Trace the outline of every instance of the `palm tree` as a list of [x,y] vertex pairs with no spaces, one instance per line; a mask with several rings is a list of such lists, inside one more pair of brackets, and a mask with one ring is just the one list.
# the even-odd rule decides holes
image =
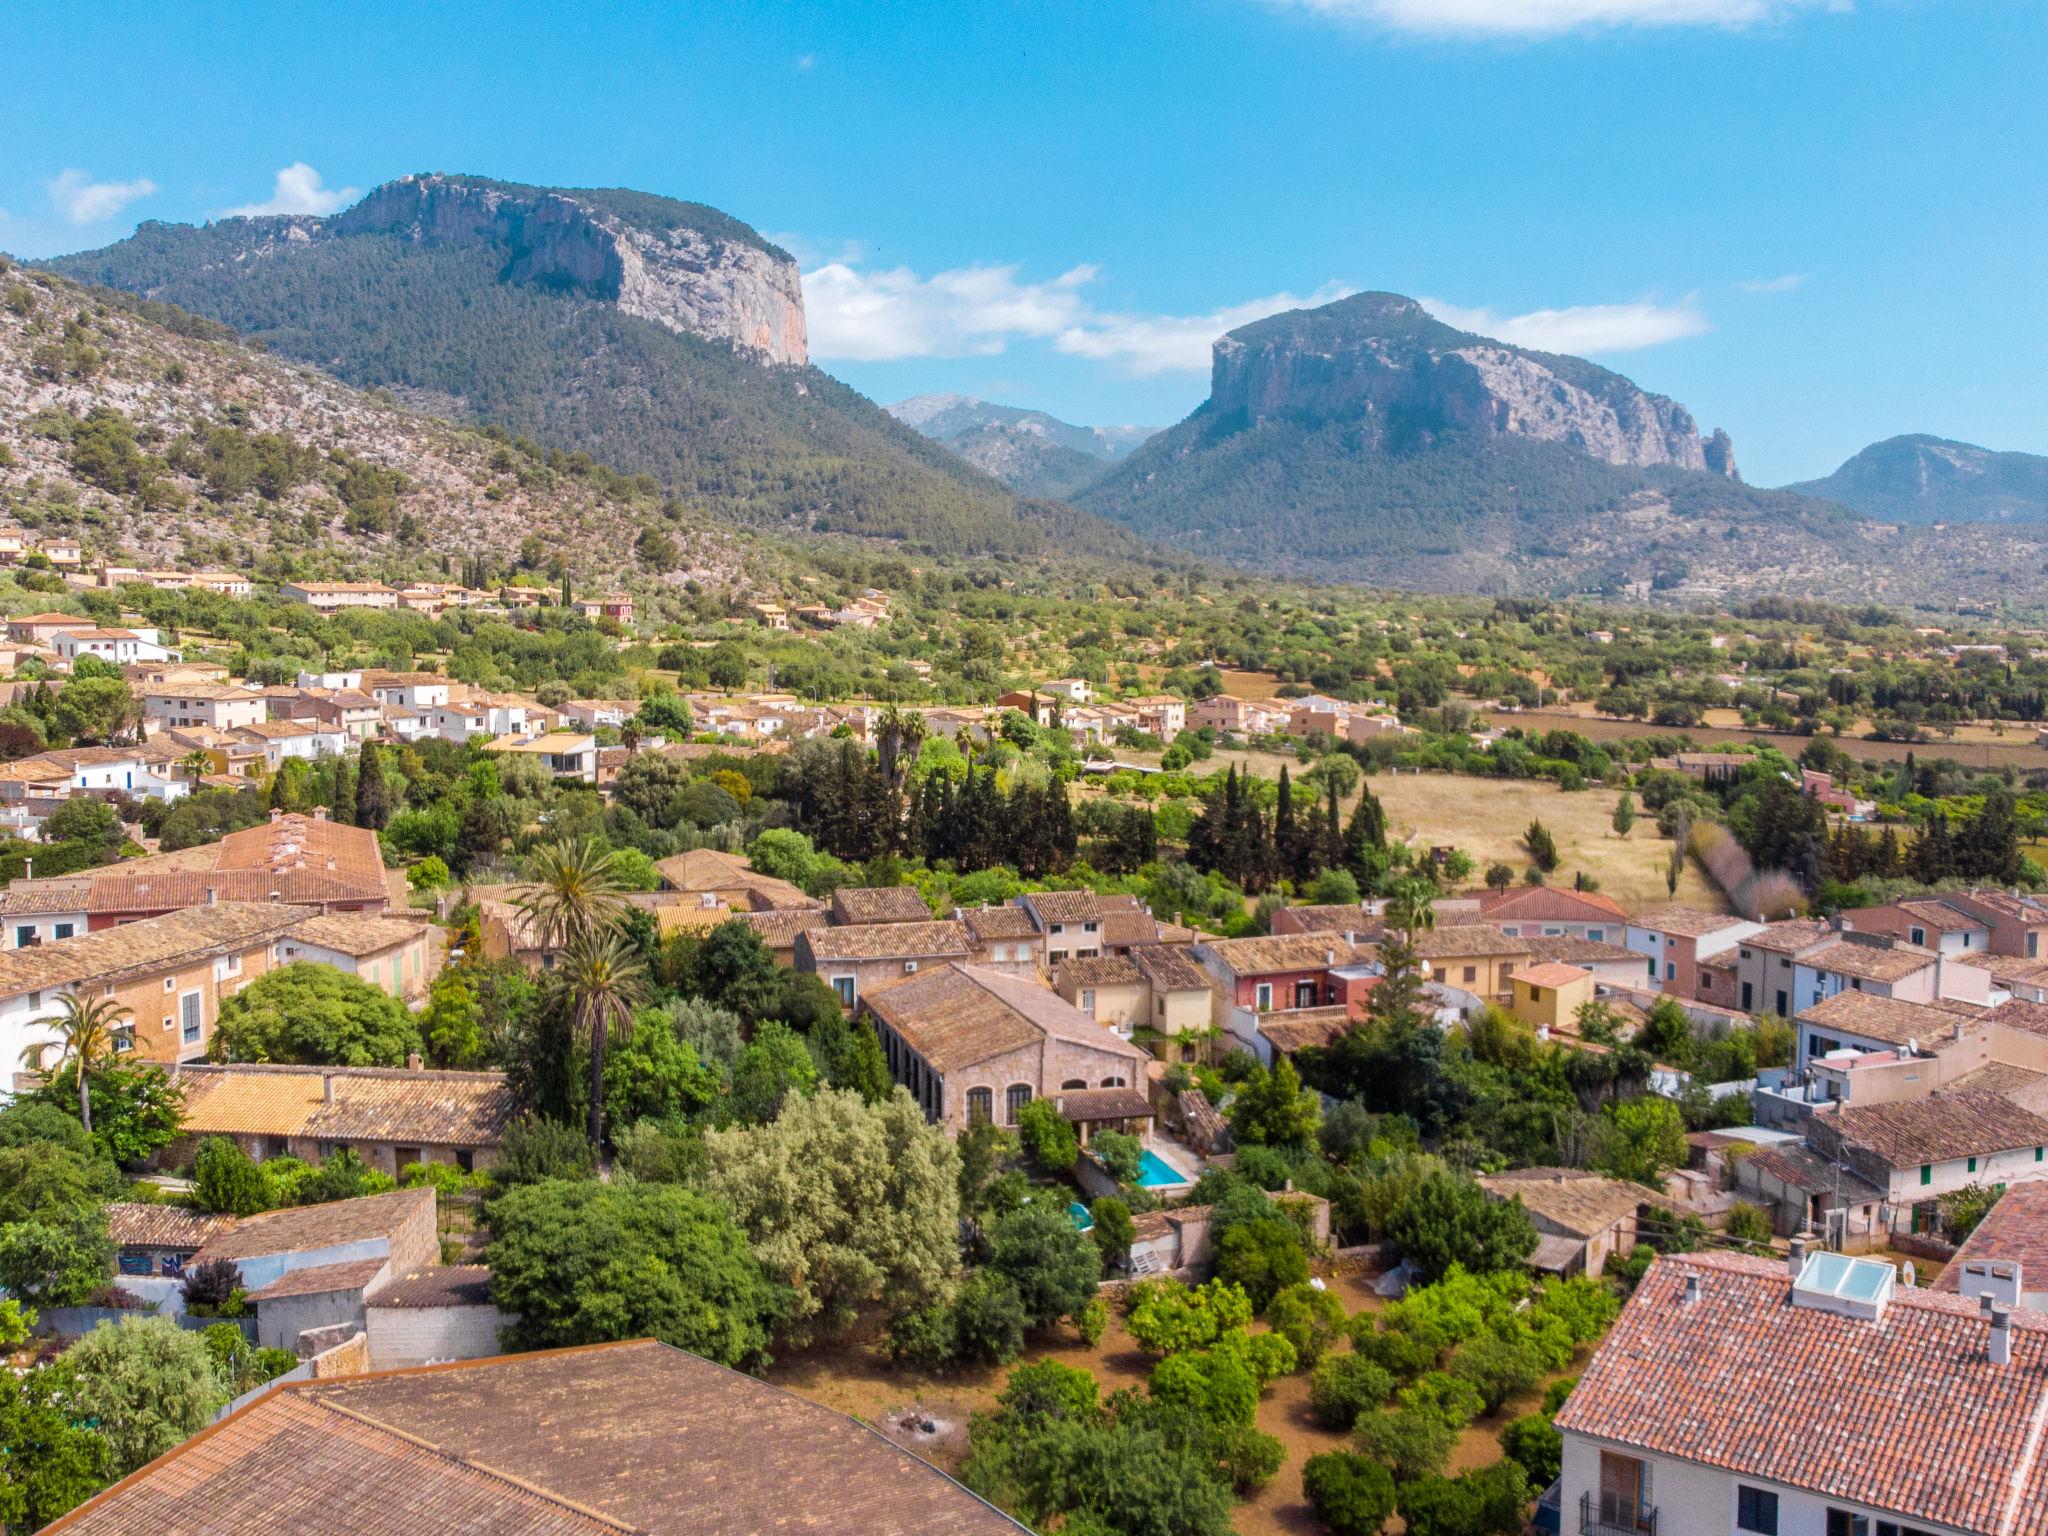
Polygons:
[[602,1146],[605,1049],[613,1036],[623,1038],[631,1031],[633,1007],[645,996],[645,970],[627,938],[613,927],[581,933],[570,943],[556,972],[569,998],[573,1028],[588,1039],[591,1072],[589,1115],[589,1135],[594,1153]]
[[88,1082],[89,1074],[114,1056],[117,1029],[131,1012],[110,998],[84,1000],[73,990],[60,997],[60,1014],[36,1022],[54,1029],[58,1040],[29,1046],[22,1052],[22,1062],[32,1071],[43,1071],[43,1055],[53,1042],[61,1049],[54,1073],[73,1061],[77,1062],[79,1103],[82,1125],[88,1133],[92,1128]]
[[531,921],[537,945],[544,950],[567,949],[573,942],[603,933],[618,921],[626,905],[623,889],[616,872],[614,856],[590,838],[575,842],[560,841],[540,847],[531,858],[532,878],[513,903]]
[[1411,947],[1416,933],[1432,931],[1436,927],[1435,889],[1427,880],[1411,878],[1397,882],[1386,903],[1385,915],[1388,926],[1399,930]]

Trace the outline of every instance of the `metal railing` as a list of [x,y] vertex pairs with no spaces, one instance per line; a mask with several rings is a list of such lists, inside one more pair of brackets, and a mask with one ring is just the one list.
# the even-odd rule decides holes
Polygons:
[[1581,1494],[1579,1505],[1579,1530],[1582,1536],[1656,1536],[1658,1519],[1656,1507],[1604,1492],[1597,1497],[1589,1491]]

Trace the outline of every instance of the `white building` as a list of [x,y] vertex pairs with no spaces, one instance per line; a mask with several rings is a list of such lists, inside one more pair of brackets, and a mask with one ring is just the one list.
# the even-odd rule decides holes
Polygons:
[[178,653],[162,645],[154,627],[135,629],[82,627],[57,633],[51,642],[63,661],[75,663],[80,656],[90,655],[117,665],[178,660]]

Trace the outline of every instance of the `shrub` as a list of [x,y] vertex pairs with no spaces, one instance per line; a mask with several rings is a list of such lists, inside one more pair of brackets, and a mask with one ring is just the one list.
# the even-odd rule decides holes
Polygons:
[[1561,1474],[1562,1436],[1545,1413],[1533,1413],[1511,1421],[1500,1431],[1499,1440],[1505,1457],[1521,1465],[1531,1487],[1545,1488]]
[[1220,1425],[1212,1427],[1208,1437],[1209,1445],[1220,1467],[1240,1497],[1246,1497],[1269,1484],[1285,1460],[1285,1445],[1276,1437],[1262,1432],[1250,1425]]
[[1347,1320],[1341,1300],[1332,1292],[1307,1284],[1297,1284],[1280,1291],[1266,1307],[1266,1320],[1274,1332],[1288,1339],[1304,1367],[1313,1367],[1343,1332]]
[[1262,1312],[1281,1290],[1307,1282],[1309,1269],[1297,1229],[1286,1217],[1274,1216],[1231,1228],[1219,1242],[1215,1266],[1216,1278],[1239,1285],[1251,1300],[1256,1312]]
[[1485,1414],[1496,1414],[1508,1399],[1533,1390],[1541,1381],[1545,1366],[1526,1335],[1510,1338],[1484,1332],[1459,1348],[1450,1366],[1452,1375],[1470,1385],[1480,1396]]
[[1128,1203],[1115,1197],[1105,1197],[1096,1201],[1089,1209],[1093,1224],[1090,1235],[1099,1249],[1104,1267],[1120,1267],[1126,1262],[1135,1233],[1135,1227]]
[[1403,1482],[1397,1493],[1399,1505],[1411,1536],[1508,1536],[1522,1529],[1521,1512],[1531,1493],[1522,1465],[1510,1459],[1451,1478],[1431,1475]]
[[1773,1235],[1773,1227],[1770,1217],[1761,1207],[1751,1202],[1738,1200],[1733,1203],[1729,1212],[1726,1231],[1728,1238],[1755,1244],[1768,1245]]
[[1035,1099],[1022,1107],[1016,1120],[1023,1144],[1040,1167],[1049,1173],[1066,1174],[1071,1172],[1079,1156],[1079,1139],[1074,1127],[1061,1116],[1051,1100]]
[[271,1197],[270,1181],[234,1140],[223,1136],[209,1136],[201,1141],[194,1159],[193,1197],[200,1210],[242,1217],[268,1209]]
[[1439,1471],[1457,1442],[1457,1432],[1436,1408],[1405,1406],[1360,1417],[1353,1434],[1361,1452],[1389,1469],[1402,1482]]
[[1376,1536],[1395,1509],[1395,1481],[1386,1468],[1363,1455],[1341,1452],[1327,1452],[1310,1457],[1302,1469],[1303,1493],[1318,1519],[1336,1536]]
[[988,1365],[1001,1365],[1013,1359],[1022,1351],[1025,1335],[1032,1321],[1017,1285],[1006,1275],[984,1268],[961,1285],[951,1310],[953,1331],[952,1351],[956,1357]]
[[1452,1430],[1461,1429],[1483,1410],[1484,1400],[1478,1389],[1463,1379],[1441,1371],[1427,1373],[1398,1394],[1400,1407],[1437,1414]]
[[1384,1368],[1357,1354],[1326,1355],[1315,1365],[1310,1378],[1310,1400],[1317,1419],[1332,1430],[1352,1429],[1362,1414],[1381,1408],[1392,1395],[1395,1380]]
[[1143,1146],[1137,1137],[1120,1132],[1104,1131],[1096,1134],[1089,1144],[1089,1152],[1121,1186],[1136,1183],[1142,1169]]
[[237,1264],[232,1259],[213,1259],[186,1271],[182,1279],[181,1292],[187,1311],[198,1316],[228,1316],[237,1314],[226,1310],[242,1287],[242,1278]]

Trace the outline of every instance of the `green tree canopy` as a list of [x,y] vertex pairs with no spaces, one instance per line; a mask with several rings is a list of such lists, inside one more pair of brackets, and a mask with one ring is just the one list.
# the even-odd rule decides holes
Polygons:
[[69,1381],[70,1406],[80,1422],[92,1424],[113,1450],[113,1475],[125,1476],[205,1427],[226,1398],[204,1339],[167,1318],[152,1317],[100,1325],[65,1353],[60,1366]]
[[214,1060],[344,1066],[401,1066],[422,1044],[417,1022],[403,1004],[379,988],[334,967],[298,961],[262,976],[222,1003],[210,1051]]

